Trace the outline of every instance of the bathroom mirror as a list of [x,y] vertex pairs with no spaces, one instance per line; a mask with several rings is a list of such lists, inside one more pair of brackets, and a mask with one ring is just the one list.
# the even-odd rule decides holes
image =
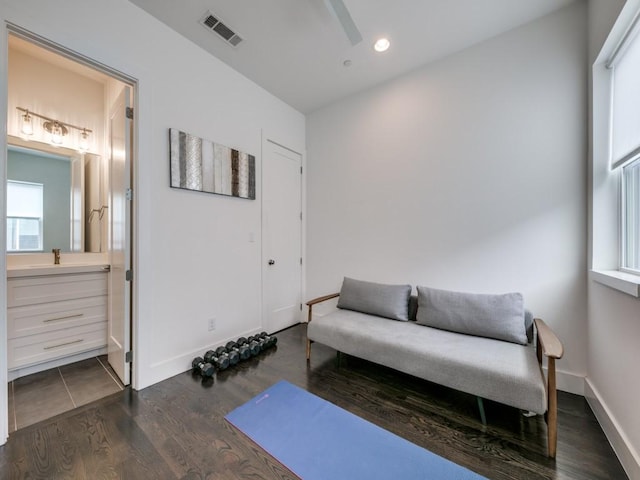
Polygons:
[[74,150],[35,141],[26,141],[18,137],[8,136],[7,167],[7,254],[49,252],[54,248],[60,248],[62,252],[104,252],[107,220],[106,201],[102,202],[102,168],[100,156],[88,153],[82,154]]

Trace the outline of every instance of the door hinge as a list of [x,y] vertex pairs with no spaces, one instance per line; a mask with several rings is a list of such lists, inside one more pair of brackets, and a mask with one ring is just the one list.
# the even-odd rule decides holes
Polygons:
[[132,270],[126,270],[125,275],[125,280],[128,281],[132,281],[133,279],[133,274]]
[[133,198],[133,191],[131,188],[127,188],[125,191],[125,198],[128,200],[132,200]]
[[303,306],[301,302],[300,304],[300,310],[302,311],[303,310]]
[[131,119],[135,118],[134,117],[134,109],[131,107],[126,107],[126,113],[125,111],[126,117],[126,118]]
[[302,176],[303,172],[303,168],[301,165],[300,169],[300,173]]
[[132,351],[127,351],[125,354],[125,362],[128,363],[132,362]]
[[303,218],[303,215],[301,211],[300,213],[300,218],[301,222]]
[[304,264],[303,263],[303,260],[301,256],[300,258],[300,265]]

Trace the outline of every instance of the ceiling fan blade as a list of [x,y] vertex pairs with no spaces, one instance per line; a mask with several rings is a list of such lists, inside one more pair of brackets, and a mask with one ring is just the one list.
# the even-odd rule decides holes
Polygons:
[[328,7],[334,14],[340,22],[345,33],[353,46],[356,45],[362,41],[362,36],[344,3],[343,0],[324,0]]

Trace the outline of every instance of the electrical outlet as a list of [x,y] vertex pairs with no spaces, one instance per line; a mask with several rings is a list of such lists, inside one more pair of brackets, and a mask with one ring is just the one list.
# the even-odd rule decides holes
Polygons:
[[216,319],[214,318],[212,318],[208,320],[208,331],[212,331],[215,330],[216,326]]

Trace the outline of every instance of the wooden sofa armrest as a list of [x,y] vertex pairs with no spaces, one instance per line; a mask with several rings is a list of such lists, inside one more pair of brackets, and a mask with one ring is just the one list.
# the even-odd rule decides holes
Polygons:
[[338,297],[341,293],[334,293],[326,295],[319,297],[318,297],[307,302],[305,303],[308,307],[308,322],[311,322],[312,318],[312,309],[313,305]]
[[[312,311],[313,305],[338,297],[341,293],[334,293],[326,295],[310,300],[306,304],[308,307],[308,322],[310,323],[312,319]],[[307,338],[306,355],[307,362],[310,362],[311,346],[312,341]]]
[[562,343],[552,330],[543,320],[536,318],[534,322],[537,334],[537,345],[536,345],[538,361],[542,368],[542,356],[546,357],[548,370],[547,375],[547,401],[548,401],[546,418],[548,429],[548,456],[555,459],[557,447],[557,397],[555,360],[562,358],[564,351]]
[[549,358],[558,359],[562,358],[564,351],[562,343],[551,329],[542,319],[537,318],[533,320],[536,327],[538,343],[539,359],[540,361],[542,355]]

